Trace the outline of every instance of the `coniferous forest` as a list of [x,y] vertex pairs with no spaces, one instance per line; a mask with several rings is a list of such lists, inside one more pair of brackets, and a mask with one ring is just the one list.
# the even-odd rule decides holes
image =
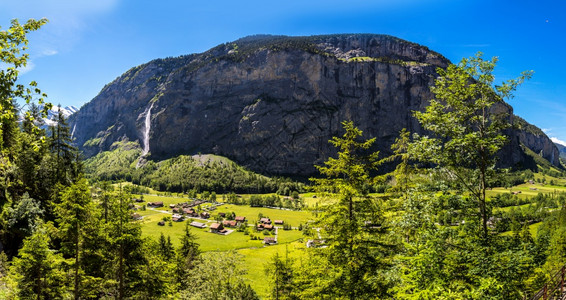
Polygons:
[[[529,299],[551,282],[566,262],[566,195],[564,170],[541,163],[534,169],[497,169],[498,155],[508,141],[509,117],[493,109],[512,97],[517,87],[532,76],[530,71],[495,86],[493,72],[498,59],[484,59],[481,53],[439,70],[432,91],[435,96],[425,110],[414,113],[414,117],[429,134],[423,136],[402,130],[397,137],[390,157],[371,150],[376,138],[365,139],[353,120],[342,121],[342,134],[329,140],[338,153],[316,167],[321,175],[304,182],[255,174],[228,160],[212,156],[205,162],[199,160],[200,154],[158,162],[150,161],[140,168],[134,167],[142,150],[131,144],[117,144],[115,149],[85,161],[77,149],[65,117],[59,112],[53,126],[42,123],[49,109],[58,110],[47,102],[37,83],[22,84],[18,79],[19,69],[27,64],[27,34],[40,28],[47,20],[30,20],[23,24],[14,21],[8,30],[0,31],[0,58],[5,66],[0,72],[0,299],[435,299]],[[244,246],[209,246],[213,238],[242,237]],[[235,232],[222,236],[209,231],[224,233],[229,226]],[[200,221],[211,229],[194,228]],[[277,223],[275,215],[289,218]],[[396,166],[388,173],[383,165]],[[247,213],[246,221],[237,218]],[[552,283],[545,292],[552,293]],[[280,245],[266,246],[274,241]]]

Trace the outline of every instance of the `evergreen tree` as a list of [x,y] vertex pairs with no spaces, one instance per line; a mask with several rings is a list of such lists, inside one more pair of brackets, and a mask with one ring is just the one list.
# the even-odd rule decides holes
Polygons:
[[22,248],[20,249],[18,257],[14,258],[12,265],[14,279],[17,284],[18,297],[22,299],[53,299],[64,298],[66,294],[64,274],[59,270],[62,263],[62,257],[49,248],[50,238],[46,232],[45,228],[41,227],[25,240]]
[[277,252],[272,258],[270,262],[265,267],[265,274],[270,278],[272,287],[271,292],[271,298],[278,300],[289,299],[297,299],[294,293],[293,272],[293,265],[294,261],[288,257],[288,252],[286,252],[286,258],[282,259]]
[[90,194],[90,190],[85,179],[81,179],[76,183],[70,186],[63,191],[61,197],[61,202],[55,208],[61,243],[61,249],[63,254],[71,260],[69,264],[73,271],[73,290],[74,298],[78,299],[82,298],[81,283],[84,272],[81,267],[82,257],[84,249],[85,232],[92,218],[92,212],[94,208]]
[[80,161],[77,148],[73,146],[73,142],[71,136],[70,129],[65,117],[61,111],[61,107],[59,105],[56,116],[56,124],[50,128],[51,138],[50,148],[55,160],[54,168],[54,172],[57,178],[57,182],[62,184],[67,185],[75,180],[77,175],[81,173],[80,166]]
[[187,223],[185,227],[184,233],[181,239],[181,245],[177,252],[177,268],[176,273],[177,283],[182,287],[186,287],[187,283],[186,281],[189,273],[191,269],[193,269],[198,262],[200,252],[198,243],[196,243],[196,236],[192,233],[188,223]]
[[134,222],[129,205],[132,204],[131,197],[120,190],[117,194],[110,199],[110,208],[108,212],[108,221],[103,228],[108,234],[108,246],[107,253],[110,259],[107,266],[107,271],[108,279],[116,283],[110,291],[117,299],[126,299],[133,296],[139,290],[144,290],[140,266],[147,264],[146,258],[143,254],[143,241],[141,237],[141,228],[139,223]]
[[[338,201],[328,205],[321,217],[317,222],[328,247],[326,251],[319,251],[327,256],[328,263],[337,269],[334,278],[328,282],[328,286],[321,286],[322,291],[338,297],[346,297],[350,299],[370,299],[387,295],[388,283],[385,273],[389,264],[388,260],[392,247],[384,238],[388,229],[383,217],[379,200],[369,195],[369,187],[374,183],[369,171],[375,170],[380,163],[377,152],[366,154],[374,143],[376,138],[364,141],[358,141],[362,133],[351,121],[343,123],[345,132],[342,138],[334,137],[330,142],[339,149],[337,158],[330,158],[325,162],[325,166],[317,166],[318,170],[328,178],[318,178],[312,179],[316,184],[315,189],[320,192],[335,197]],[[324,276],[329,274],[319,274]]]

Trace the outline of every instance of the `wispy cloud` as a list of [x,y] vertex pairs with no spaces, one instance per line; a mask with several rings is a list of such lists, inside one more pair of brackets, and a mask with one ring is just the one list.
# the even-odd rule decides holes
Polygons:
[[564,146],[566,146],[566,141],[564,141],[554,137],[549,138],[553,141],[551,142],[557,143],[555,144],[560,144]]
[[31,71],[35,68],[35,65],[33,61],[28,61],[26,66],[22,68],[18,68],[20,76],[21,75],[25,74]]

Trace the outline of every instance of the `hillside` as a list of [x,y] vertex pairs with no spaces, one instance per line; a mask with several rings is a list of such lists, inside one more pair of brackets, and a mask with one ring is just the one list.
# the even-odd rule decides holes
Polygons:
[[[450,62],[441,55],[422,46],[390,36],[369,34],[347,34],[306,37],[253,36],[217,46],[203,53],[172,58],[158,59],[131,69],[103,88],[99,95],[82,107],[70,120],[78,145],[88,158],[108,149],[117,141],[137,141],[149,155],[150,160],[168,159],[181,154],[209,153],[224,156],[253,171],[270,175],[295,175],[308,176],[316,173],[314,166],[335,153],[328,141],[331,137],[340,135],[342,120],[352,120],[363,131],[366,138],[377,137],[376,148],[384,156],[390,154],[390,148],[402,127],[417,133],[423,132],[411,112],[425,108],[432,97],[429,87],[433,84],[436,67],[445,68]],[[521,143],[558,167],[558,150],[544,133],[535,134],[526,125],[508,132],[511,141],[501,154],[500,166],[532,167],[532,161],[521,149]],[[512,107],[504,106],[497,109],[512,115]]]
[[162,191],[187,193],[191,190],[200,192],[205,191],[249,193],[256,193],[277,192],[288,195],[290,192],[302,190],[301,184],[295,183],[287,179],[277,178],[271,178],[254,173],[239,166],[229,159],[220,156],[199,154],[191,156],[181,155],[174,158],[156,162],[152,161],[139,161],[141,150],[138,144],[133,142],[115,142],[110,151],[101,152],[85,161],[85,171],[89,176],[98,180],[126,180]]

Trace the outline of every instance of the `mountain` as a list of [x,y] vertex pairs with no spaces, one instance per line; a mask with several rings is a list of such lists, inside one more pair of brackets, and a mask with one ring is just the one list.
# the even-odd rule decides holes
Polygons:
[[557,148],[558,149],[560,158],[564,161],[566,161],[566,143],[562,141],[555,138],[551,138],[551,139]]
[[68,118],[73,114],[80,110],[74,106],[68,106],[64,107],[53,107],[52,109],[48,110],[48,112],[47,116],[43,121],[46,126],[52,126],[56,125],[57,121],[57,117],[60,109],[60,110],[64,117],[68,119]]
[[[75,136],[78,145],[87,157],[110,149],[115,141],[137,141],[149,159],[164,159],[183,154],[209,153],[227,157],[251,170],[267,174],[308,176],[316,173],[315,164],[320,164],[336,152],[328,141],[333,136],[341,135],[341,121],[352,120],[364,132],[364,138],[377,137],[376,148],[384,156],[391,153],[390,148],[402,127],[414,132],[423,132],[411,112],[425,108],[433,96],[429,88],[434,82],[437,68],[446,68],[451,61],[426,47],[390,36],[371,34],[343,34],[322,36],[296,37],[260,35],[247,37],[215,47],[203,53],[163,59],[157,59],[131,69],[104,87],[99,94],[69,118],[71,127],[76,125]],[[519,118],[511,117],[511,122],[520,122],[524,128],[507,131],[510,138],[508,145],[502,150],[500,164],[504,166],[532,166],[533,162],[521,149],[522,144],[558,167],[558,151],[547,136]],[[502,105],[496,108],[512,114],[511,106]]]

